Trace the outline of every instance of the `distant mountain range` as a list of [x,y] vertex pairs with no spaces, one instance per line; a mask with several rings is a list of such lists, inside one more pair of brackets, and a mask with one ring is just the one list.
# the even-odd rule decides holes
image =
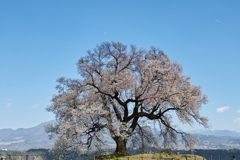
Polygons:
[[[20,128],[15,130],[11,129],[1,129],[0,132],[0,149],[17,150],[22,151],[30,149],[45,148],[49,148],[53,145],[54,141],[53,140],[49,140],[48,136],[45,132],[44,130],[44,126],[51,123],[55,123],[54,119],[53,121],[47,122],[42,123],[35,127],[24,129],[25,128]],[[239,148],[240,150],[240,133],[235,131],[223,130],[215,130],[211,131],[207,130],[194,130],[190,131],[187,131],[195,135],[199,138],[199,142],[196,144],[196,148],[206,149],[211,148],[211,149],[216,148],[226,149],[233,148]],[[114,146],[115,144],[113,140],[109,137],[106,134],[105,136],[108,141],[109,145]]]
[[215,130],[209,131],[211,130],[206,130],[200,129],[202,130],[195,130],[187,131],[193,134],[208,135],[219,137],[223,136],[234,137],[240,137],[240,133],[235,131],[223,130]]
[[11,129],[1,129],[0,132],[0,149],[17,150],[23,151],[26,150],[33,148],[50,148],[53,144],[53,140],[49,140],[48,136],[45,132],[44,130],[44,126],[50,123],[54,123],[54,121],[49,121],[51,122],[45,122],[40,124],[35,127],[24,129],[25,128],[20,128],[15,130]]

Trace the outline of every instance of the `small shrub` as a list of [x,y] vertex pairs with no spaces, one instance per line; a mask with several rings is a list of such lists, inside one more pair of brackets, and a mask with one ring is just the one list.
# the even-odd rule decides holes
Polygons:
[[169,151],[165,151],[166,154],[170,155],[175,154],[173,152]]

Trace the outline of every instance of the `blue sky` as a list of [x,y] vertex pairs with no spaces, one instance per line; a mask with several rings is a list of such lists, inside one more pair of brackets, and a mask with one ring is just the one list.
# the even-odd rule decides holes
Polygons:
[[[138,0],[94,0],[71,1],[53,0],[30,1],[25,0],[19,1],[9,0],[0,2],[0,122],[0,129],[7,128],[27,128],[35,126],[40,123],[54,119],[54,115],[44,110],[50,103],[51,96],[56,93],[56,79],[60,77],[81,78],[77,73],[76,63],[79,58],[86,55],[86,51],[95,47],[95,45],[105,41],[117,41],[127,44],[131,44],[148,49],[152,46],[157,46],[167,54],[171,60],[179,62],[184,68],[184,74],[192,76],[192,83],[201,85],[205,94],[209,96],[209,103],[203,106],[201,114],[208,117],[212,129],[226,129],[240,132],[240,77],[240,1],[236,0],[229,1],[213,0],[209,1],[205,0],[183,0],[179,1],[153,0],[148,1]],[[173,120],[184,130],[192,130],[202,128],[197,123],[191,127],[179,125],[177,119]]]

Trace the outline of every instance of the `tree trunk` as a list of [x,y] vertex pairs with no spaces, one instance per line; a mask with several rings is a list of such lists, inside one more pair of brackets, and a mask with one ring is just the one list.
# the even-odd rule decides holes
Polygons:
[[115,141],[117,146],[114,154],[123,154],[128,155],[126,144],[126,140],[122,140],[119,138],[118,137]]

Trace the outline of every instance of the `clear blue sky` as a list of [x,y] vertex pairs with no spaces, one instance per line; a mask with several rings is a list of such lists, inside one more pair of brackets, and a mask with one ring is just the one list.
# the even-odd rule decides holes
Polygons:
[[[153,45],[159,47],[173,60],[183,65],[185,74],[192,76],[192,83],[202,85],[203,92],[209,96],[209,103],[203,107],[201,114],[209,118],[212,129],[226,129],[240,132],[240,113],[237,112],[240,108],[240,0],[227,1],[217,0],[183,0],[179,1],[173,0],[117,0],[84,0],[80,1],[44,0],[35,1],[1,0],[0,5],[0,120],[0,129],[7,128],[29,128],[43,122],[53,120],[54,115],[45,111],[53,94],[55,94],[56,79],[60,77],[79,78],[76,67],[76,63],[79,58],[86,55],[86,51],[105,41],[117,41],[127,44],[134,44],[138,47],[149,48]],[[192,127],[180,126],[185,130],[191,130],[201,128],[198,124]],[[176,119],[173,120],[178,124]]]

